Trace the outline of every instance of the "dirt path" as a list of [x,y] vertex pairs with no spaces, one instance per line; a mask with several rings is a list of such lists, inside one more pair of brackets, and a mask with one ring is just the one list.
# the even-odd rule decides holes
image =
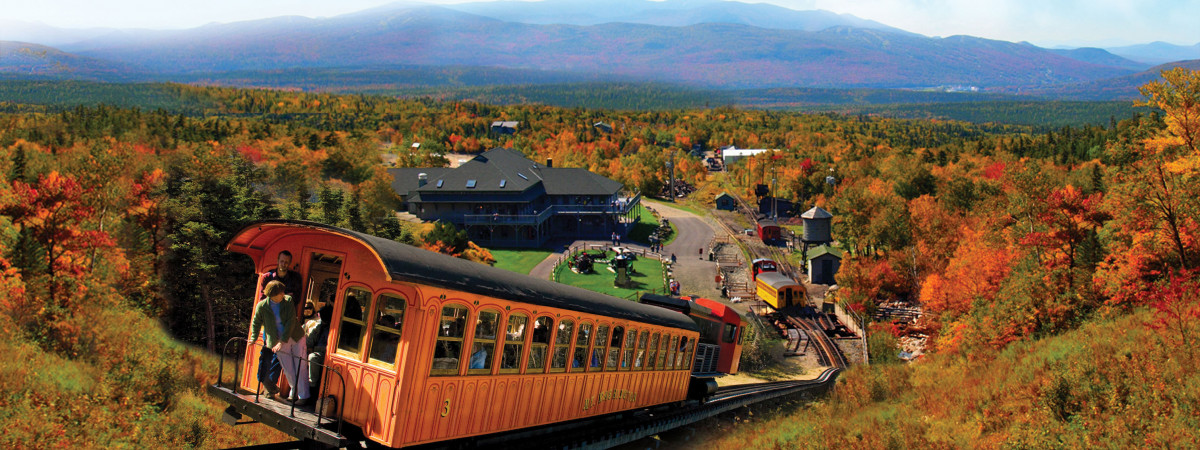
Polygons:
[[681,284],[681,294],[711,298],[720,298],[720,289],[716,282],[717,263],[708,259],[708,247],[713,238],[715,231],[708,223],[694,214],[662,204],[647,205],[664,218],[670,220],[677,230],[677,238],[670,244],[665,246],[663,253],[668,256],[675,254],[677,261],[673,270],[673,277]]

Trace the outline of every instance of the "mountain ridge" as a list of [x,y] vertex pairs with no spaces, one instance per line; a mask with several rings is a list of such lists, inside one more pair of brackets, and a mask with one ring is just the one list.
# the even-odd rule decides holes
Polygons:
[[513,23],[440,7],[425,6],[377,14],[340,16],[328,19],[272,19],[216,25],[145,39],[98,39],[68,49],[82,56],[124,63],[164,73],[210,72],[308,67],[357,67],[399,64],[439,66],[459,65],[600,73],[710,87],[747,88],[788,86],[909,88],[945,85],[971,85],[983,87],[1032,86],[1081,82],[1129,74],[1132,70],[1071,59],[1031,45],[963,36],[936,38],[884,30],[837,26],[817,31],[767,29],[738,24],[708,23],[677,27],[612,22],[588,26]]
[[[555,73],[550,78],[561,81],[609,79],[674,83],[710,89],[751,89],[783,87],[981,90],[1011,93],[1052,90],[1056,86],[1072,86],[1130,75],[1149,67],[1097,48],[1049,50],[1024,42],[1016,43],[968,36],[928,37],[851,16],[819,11],[796,11],[772,5],[706,0],[621,0],[600,9],[588,1],[463,3],[453,6],[401,2],[328,18],[285,16],[204,26],[183,30],[112,30],[57,48],[63,51],[62,63],[92,80],[117,79],[167,80],[202,77],[218,73],[341,68],[349,71],[383,67],[477,67],[487,70],[528,71],[534,80],[548,78],[535,73]],[[556,6],[575,11],[575,20],[589,13],[594,24],[537,24],[538,13],[517,22],[503,20],[542,8],[543,17]],[[0,65],[0,73],[66,76],[73,72],[11,61]],[[773,14],[779,23],[801,15],[813,20],[791,23],[792,29],[768,28]],[[619,16],[663,24],[608,21]],[[693,17],[680,16],[679,11],[692,11]],[[518,74],[510,84],[523,82]]]

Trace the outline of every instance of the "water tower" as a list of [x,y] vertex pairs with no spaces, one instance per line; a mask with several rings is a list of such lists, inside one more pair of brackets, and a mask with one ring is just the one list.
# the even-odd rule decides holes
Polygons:
[[828,243],[832,241],[831,234],[831,221],[833,217],[829,212],[819,207],[814,207],[801,215],[804,227],[802,239],[806,246],[810,245],[820,245]]

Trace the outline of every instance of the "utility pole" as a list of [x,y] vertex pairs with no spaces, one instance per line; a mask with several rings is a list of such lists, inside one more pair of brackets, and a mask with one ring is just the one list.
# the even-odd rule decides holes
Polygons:
[[674,172],[674,163],[675,151],[671,150],[669,153],[669,159],[666,165],[669,172],[669,178],[670,182],[668,190],[669,200],[671,202],[675,202],[675,198],[674,183],[675,179]]
[[771,192],[772,204],[772,217],[776,220],[778,220],[777,203],[776,189],[776,185],[775,168],[772,166]]

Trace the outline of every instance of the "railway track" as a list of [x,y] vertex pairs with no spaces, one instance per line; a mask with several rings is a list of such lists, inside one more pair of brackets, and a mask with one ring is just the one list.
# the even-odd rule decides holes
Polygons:
[[[789,324],[804,331],[817,345],[818,357],[823,365],[840,369],[848,367],[848,361],[834,341],[828,337],[821,326],[815,323],[813,319],[784,315]],[[767,258],[776,262],[778,272],[798,281],[802,286],[806,286],[797,275],[800,271],[790,263],[786,255],[777,247],[767,246],[759,240],[752,240],[743,246],[751,258]],[[757,219],[742,199],[738,198],[739,205],[749,220],[756,223]],[[734,240],[741,241],[726,224],[718,220],[717,222]]]
[[848,361],[832,339],[811,319],[789,316],[785,316],[788,323],[797,328],[804,331],[817,346],[818,358],[822,364],[834,368],[843,369],[849,366]]

